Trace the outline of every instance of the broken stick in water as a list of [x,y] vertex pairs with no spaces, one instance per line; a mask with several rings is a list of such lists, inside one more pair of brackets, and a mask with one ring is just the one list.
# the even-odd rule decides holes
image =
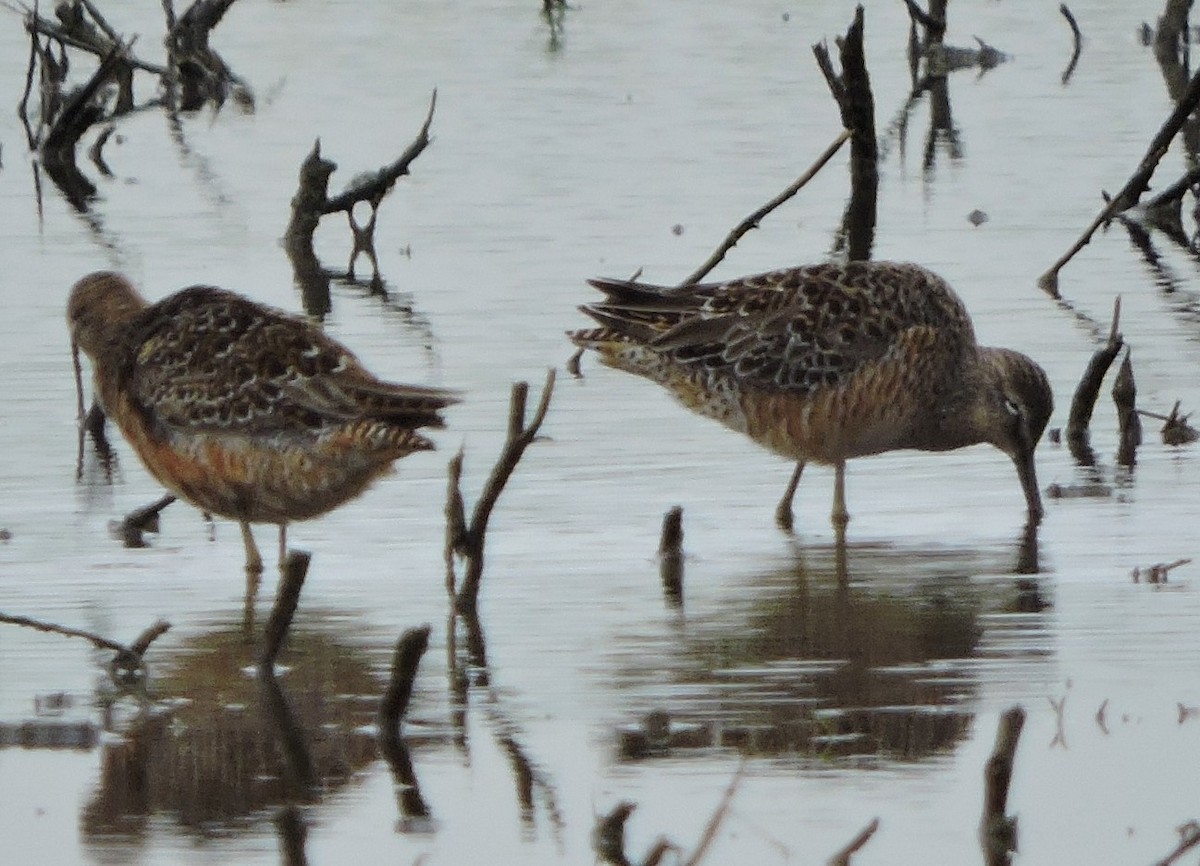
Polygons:
[[1117,409],[1120,435],[1117,459],[1119,465],[1131,467],[1136,463],[1136,451],[1142,440],[1142,429],[1140,419],[1136,411],[1136,387],[1132,370],[1131,351],[1127,349],[1112,390],[1113,399]]
[[1089,436],[1088,427],[1103,378],[1123,345],[1123,338],[1119,330],[1120,300],[1119,295],[1114,302],[1112,322],[1107,343],[1094,353],[1073,396],[1067,428],[1067,442],[1072,454],[1079,463],[1085,465],[1095,465],[1095,456],[1088,443]]
[[[454,601],[454,610],[466,614],[476,613],[484,563],[485,536],[491,513],[508,480],[529,444],[535,440],[547,413],[555,384],[555,371],[552,367],[547,373],[540,400],[532,418],[527,422],[526,413],[528,382],[517,382],[512,387],[507,439],[468,521],[459,484],[463,466],[462,450],[449,462],[449,485],[446,511],[447,523],[445,559],[447,568],[446,586]],[[455,560],[459,555],[467,560],[466,573],[460,585],[457,579]]]
[[989,866],[997,866],[1010,862],[1010,852],[1016,851],[1017,819],[1007,815],[1007,799],[1014,766],[1015,755],[1025,718],[1025,711],[1019,706],[1014,706],[1001,715],[994,749],[984,768],[985,788],[984,808],[980,828],[981,845],[983,849],[985,863]]
[[669,599],[676,603],[682,602],[684,553],[682,548],[683,538],[682,516],[683,510],[681,506],[674,506],[664,514],[659,550],[660,575],[664,589]]

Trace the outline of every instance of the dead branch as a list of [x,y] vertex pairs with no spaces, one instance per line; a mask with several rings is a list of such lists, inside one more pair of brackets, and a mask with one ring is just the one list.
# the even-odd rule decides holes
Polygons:
[[231,92],[240,103],[249,108],[253,108],[254,98],[250,86],[235,73],[209,44],[211,32],[236,0],[195,0],[183,15],[176,19],[169,0],[164,0],[164,9],[169,29],[164,39],[170,64],[170,73],[162,77],[182,111],[197,110],[210,101],[220,107]]
[[428,644],[431,626],[426,625],[406,630],[399,639],[394,652],[391,677],[378,711],[378,725],[381,744],[393,745],[400,740],[400,728],[410,700],[418,666]]
[[840,75],[834,71],[827,47],[823,42],[813,45],[812,50],[837,105],[844,127],[852,132],[850,164],[851,180],[851,194],[843,220],[841,232],[848,260],[869,260],[874,237],[878,183],[878,148],[874,122],[874,103],[863,45],[864,13],[860,4],[856,9],[855,17],[844,38],[837,40],[842,71]]
[[1061,75],[1061,83],[1066,86],[1077,65],[1082,50],[1082,34],[1075,17],[1065,3],[1061,3],[1059,8],[1060,12],[1066,20],[1071,29],[1073,37],[1073,52],[1068,64]]
[[1136,463],[1136,451],[1142,440],[1142,426],[1136,411],[1136,390],[1131,361],[1131,352],[1127,349],[1112,389],[1112,397],[1117,409],[1120,436],[1117,459],[1119,465],[1131,467]]
[[147,543],[143,537],[143,533],[157,533],[159,529],[159,516],[160,512],[176,500],[175,495],[167,494],[154,502],[130,512],[118,525],[119,534],[125,547],[135,549],[146,547]]
[[664,514],[658,554],[661,580],[668,599],[678,604],[682,601],[684,552],[682,548],[683,536],[682,515],[683,511],[681,506],[674,506]]
[[[453,593],[455,610],[467,614],[475,612],[483,570],[485,536],[491,513],[508,480],[529,444],[534,440],[546,416],[555,383],[555,369],[549,368],[540,400],[531,420],[526,424],[526,406],[528,394],[528,382],[516,382],[512,388],[507,438],[467,524],[458,482],[462,472],[462,452],[450,461],[450,489],[447,508],[447,588]],[[467,572],[461,584],[455,591],[457,583],[454,567],[455,554],[467,559]]]
[[748,216],[732,230],[723,242],[698,269],[681,281],[680,285],[688,285],[697,283],[716,267],[745,234],[758,227],[763,218],[798,193],[835,154],[852,134],[850,130],[844,129],[810,167],[800,177],[781,193]]
[[1188,423],[1191,413],[1184,415],[1179,415],[1180,401],[1176,401],[1169,415],[1164,415],[1150,411],[1138,409],[1137,414],[1165,422],[1160,434],[1164,444],[1175,446],[1188,444],[1200,438],[1200,433]]
[[366,202],[376,206],[401,177],[408,175],[410,165],[431,142],[429,133],[436,105],[437,93],[436,87],[432,93],[427,115],[415,139],[397,160],[373,173],[358,175],[344,192],[326,201],[322,209],[322,214],[350,210],[357,202]]
[[71,97],[53,119],[41,146],[42,159],[48,171],[55,165],[61,163],[74,164],[76,144],[87,128],[106,116],[106,109],[94,99],[100,90],[118,71],[121,66],[126,63],[122,47],[117,47],[108,53],[88,82]]
[[1179,415],[1180,401],[1176,401],[1170,415],[1165,421],[1161,434],[1163,442],[1168,445],[1176,446],[1191,443],[1200,438],[1200,433],[1187,422],[1190,415]]
[[1025,711],[1019,706],[1014,706],[1001,715],[994,750],[984,768],[985,792],[984,808],[980,828],[981,844],[983,848],[985,862],[991,866],[1009,863],[1009,852],[1016,850],[1016,819],[1007,816],[1007,800],[1017,747],[1025,719]]
[[1137,168],[1117,194],[1109,199],[1106,205],[1071,248],[1038,279],[1038,286],[1056,298],[1060,297],[1058,286],[1058,274],[1074,255],[1087,245],[1095,231],[1115,215],[1135,205],[1148,187],[1150,179],[1174,138],[1200,102],[1200,72],[1196,72],[1190,80],[1186,91],[1166,120],[1152,139],[1145,155]]
[[851,860],[851,855],[855,853],[865,845],[878,829],[880,819],[874,818],[858,835],[828,861],[828,866],[850,866]]
[[107,672],[112,683],[124,694],[133,694],[141,699],[146,699],[147,670],[143,656],[152,643],[170,628],[170,624],[163,620],[157,621],[147,628],[134,642],[127,646],[92,632],[59,625],[27,617],[0,613],[0,622],[31,628],[43,632],[83,638],[97,648],[114,651],[114,655],[107,666]]
[[695,849],[690,858],[685,861],[684,866],[697,866],[706,854],[716,836],[722,822],[727,814],[733,798],[739,786],[744,774],[744,761],[738,768],[726,789],[720,802],[705,827]]
[[1119,331],[1120,299],[1119,295],[1114,302],[1113,316],[1109,336],[1106,344],[1094,353],[1073,396],[1067,428],[1067,441],[1072,454],[1081,465],[1095,465],[1095,456],[1088,444],[1088,427],[1103,378],[1123,345],[1123,338]]
[[[321,156],[319,138],[301,166],[298,189],[291,202],[291,217],[284,236],[285,248],[292,263],[298,283],[306,284],[323,271],[313,249],[313,235],[322,216],[340,211],[346,213],[353,235],[353,247],[348,271],[352,278],[355,261],[360,252],[367,254],[378,277],[378,262],[374,246],[374,234],[377,212],[382,200],[401,177],[410,174],[410,166],[431,142],[429,133],[436,105],[437,89],[432,94],[427,115],[415,139],[395,161],[373,172],[366,172],[355,177],[346,190],[331,199],[328,194],[328,181],[338,165]],[[372,211],[367,225],[360,227],[353,216],[354,205],[366,202]]]
[[295,805],[290,804],[280,809],[274,819],[276,829],[280,839],[281,860],[284,866],[308,866],[306,847],[308,828],[302,815]]
[[1178,828],[1181,839],[1176,848],[1164,858],[1153,866],[1171,866],[1190,850],[1200,844],[1200,825],[1193,821]]
[[625,853],[625,824],[637,805],[628,801],[621,801],[608,814],[599,816],[592,834],[592,847],[600,861],[618,866],[633,866]]
[[1133,583],[1145,582],[1151,584],[1167,584],[1170,571],[1192,562],[1191,558],[1182,558],[1169,563],[1158,563],[1143,569],[1135,566],[1131,573]]
[[940,42],[944,36],[946,25],[944,14],[945,2],[941,3],[942,13],[938,15],[925,12],[914,0],[904,0],[909,12],[910,18],[915,24],[920,24],[925,33],[925,43]]
[[260,670],[272,671],[279,652],[286,637],[296,611],[311,557],[308,552],[292,550],[288,552],[276,597],[275,603],[265,626],[259,663]]

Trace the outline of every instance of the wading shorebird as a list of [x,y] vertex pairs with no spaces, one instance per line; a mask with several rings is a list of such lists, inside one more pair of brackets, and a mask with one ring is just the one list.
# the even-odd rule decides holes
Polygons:
[[151,305],[122,274],[98,271],[81,278],[71,290],[66,313],[78,372],[78,350],[90,356],[98,399],[152,475],[167,488],[204,511],[239,522],[242,531],[249,582],[255,587],[263,565],[249,524],[278,524],[281,568],[286,550],[287,523],[317,517],[359,495],[400,457],[434,447],[417,429],[443,426],[440,410],[457,401],[452,392],[435,388],[391,383],[373,376],[349,350],[308,321],[214,287],[192,286]]
[[913,263],[853,262],[790,268],[724,282],[669,288],[618,280],[590,280],[606,296],[603,302],[580,307],[601,326],[568,333],[575,345],[595,350],[605,364],[651,379],[666,388],[687,407],[720,422],[798,464],[776,514],[779,524],[790,530],[792,497],[806,461],[832,464],[836,471],[832,521],[840,533],[849,519],[843,490],[847,459],[899,449],[944,451],[987,442],[1013,459],[1026,500],[1029,522],[1037,524],[1043,513],[1035,474],[1034,450],[1052,412],[1052,394],[1045,372],[1027,356],[1013,350],[978,346],[969,314],[958,296],[942,278]]

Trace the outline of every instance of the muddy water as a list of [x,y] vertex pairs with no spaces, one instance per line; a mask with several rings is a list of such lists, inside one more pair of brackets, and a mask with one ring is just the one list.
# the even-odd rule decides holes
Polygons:
[[[770,517],[791,467],[674,404],[652,385],[586,363],[583,380],[561,377],[543,439],[529,449],[492,519],[481,611],[490,666],[461,709],[448,688],[441,554],[445,459],[465,444],[467,497],[474,499],[504,434],[509,384],[563,364],[587,276],[632,274],[670,282],[693,270],[736,221],[791,182],[838,133],[837,115],[808,47],[848,26],[852,4],[585,4],[569,10],[555,39],[534,4],[242,2],[231,9],[212,42],[258,95],[257,110],[201,111],[172,125],[155,109],[125,119],[104,150],[112,178],[83,163],[99,194],[80,214],[42,176],[40,209],[22,132],[9,111],[0,116],[0,375],[5,395],[0,445],[0,608],[129,640],[159,616],[174,624],[148,656],[171,714],[132,722],[132,706],[116,708],[124,735],[72,748],[0,748],[0,830],[9,863],[270,863],[279,860],[277,736],[228,641],[240,617],[243,585],[237,529],[172,505],[149,549],[123,549],[108,525],[161,494],[122,442],[111,483],[91,455],[77,483],[74,401],[62,309],[69,283],[96,267],[122,267],[154,298],[195,281],[221,284],[294,311],[303,301],[279,242],[300,162],[316,140],[340,166],[332,187],[394,158],[415,135],[436,85],[435,141],[380,211],[379,248],[386,293],[335,281],[326,326],[384,376],[464,389],[436,454],[415,456],[362,499],[291,534],[314,557],[284,686],[313,742],[324,794],[302,810],[310,861],[589,863],[593,814],[634,800],[627,850],[636,859],[663,833],[689,850],[740,765],[744,775],[708,862],[821,862],[877,815],[882,826],[855,863],[976,862],[981,773],[1001,711],[1016,701],[1029,710],[1012,792],[1023,862],[1148,862],[1173,848],[1176,826],[1196,816],[1200,688],[1194,565],[1179,568],[1166,588],[1132,583],[1130,569],[1197,554],[1197,452],[1163,447],[1151,427],[1134,472],[1114,472],[1114,416],[1105,396],[1093,422],[1098,473],[1083,472],[1060,446],[1039,449],[1041,484],[1107,483],[1109,497],[1052,501],[1036,539],[1022,532],[1023,501],[1008,459],[984,447],[943,455],[890,454],[851,465],[849,544],[841,562],[828,521],[832,473],[810,468],[797,499],[799,536],[781,536]],[[948,80],[953,135],[931,136],[928,98],[902,113],[908,91],[903,4],[870,4],[866,42],[884,148],[876,257],[918,260],[944,273],[965,297],[981,340],[1034,354],[1052,378],[1062,426],[1072,390],[1119,293],[1143,407],[1200,404],[1196,261],[1155,235],[1162,271],[1151,269],[1118,225],[1098,237],[1062,274],[1072,311],[1050,302],[1033,284],[1134,167],[1169,107],[1161,71],[1136,34],[1157,3],[1073,3],[1088,42],[1069,85],[1061,84],[1071,34],[1052,6],[954,2],[948,42],[968,46],[974,33],[1014,57],[990,73],[958,72]],[[106,656],[81,642],[5,626],[0,632],[0,724],[89,731]],[[738,247],[716,273],[729,276],[825,256],[848,189],[844,154]],[[402,799],[369,737],[370,711],[398,633],[427,621],[434,627],[412,707],[410,758],[429,816]],[[654,556],[662,512],[682,504],[688,556],[682,605],[664,597]],[[17,17],[0,26],[0,103],[18,101],[27,49]],[[163,30],[157,11],[110,8],[109,18],[154,60]],[[335,218],[316,237],[325,265],[341,269],[350,237]],[[674,748],[644,756],[642,732],[667,714]],[[1162,184],[1183,172],[1183,157],[1170,153]]]

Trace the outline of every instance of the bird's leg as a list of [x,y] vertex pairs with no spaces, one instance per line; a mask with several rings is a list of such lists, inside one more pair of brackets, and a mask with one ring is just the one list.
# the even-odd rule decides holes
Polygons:
[[242,520],[240,524],[246,555],[246,563],[245,568],[247,580],[243,616],[243,639],[248,645],[254,642],[255,603],[263,568],[262,559],[254,540],[249,523]]
[[248,522],[242,521],[240,525],[246,554],[247,589],[248,595],[256,594],[260,577],[263,570],[263,565],[261,556],[254,540],[250,526]]
[[281,573],[284,573],[287,556],[287,546],[286,535],[287,527],[286,523],[279,523],[279,540],[278,563],[278,567]]
[[776,508],[775,519],[779,528],[786,532],[791,533],[793,529],[793,501],[805,463],[805,460],[799,460],[782,497]]
[[850,518],[845,501],[845,461],[839,461],[835,467],[835,485],[833,507],[831,518],[833,525],[839,534],[843,535]]

